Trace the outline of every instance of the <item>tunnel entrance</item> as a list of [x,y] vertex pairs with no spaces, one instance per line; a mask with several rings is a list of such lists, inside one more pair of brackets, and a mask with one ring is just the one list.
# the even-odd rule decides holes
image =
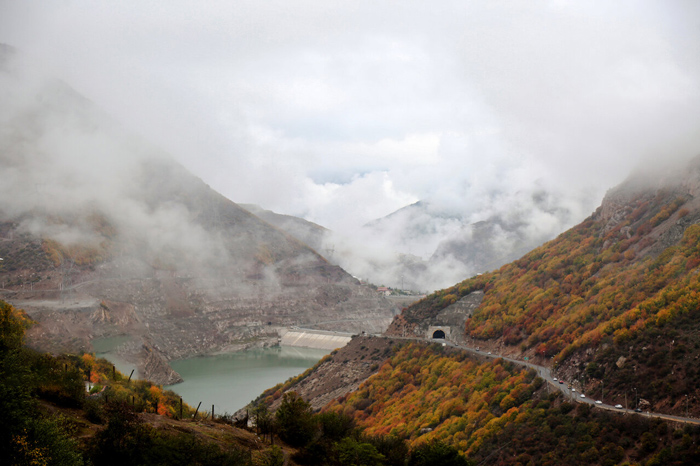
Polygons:
[[442,330],[437,330],[433,333],[432,338],[435,339],[445,339],[446,336],[444,331]]

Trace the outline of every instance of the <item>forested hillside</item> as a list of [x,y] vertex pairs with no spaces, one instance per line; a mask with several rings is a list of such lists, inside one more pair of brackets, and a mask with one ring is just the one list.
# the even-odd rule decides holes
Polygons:
[[[498,270],[473,277],[427,297],[404,310],[387,331],[389,345],[391,356],[377,347],[372,354],[383,356],[373,372],[356,390],[335,398],[323,410],[352,417],[367,433],[405,440],[413,450],[422,445],[444,445],[457,449],[469,464],[559,465],[564,464],[699,464],[699,427],[617,410],[598,409],[598,404],[573,403],[532,372],[503,359],[480,358],[458,348],[425,342],[427,326],[436,325],[446,307],[479,290],[479,307],[466,311],[464,328],[453,328],[450,338],[468,346],[549,367],[560,380],[609,405],[623,404],[648,411],[694,417],[698,416],[700,330],[700,157],[681,170],[634,176],[620,186],[609,191],[600,208],[578,226]],[[290,381],[257,400],[268,404],[283,393],[319,385],[315,375],[340,362],[350,367],[363,361],[366,354],[359,354],[354,362],[339,352],[296,381]]]
[[438,443],[452,446],[465,455],[469,464],[528,465],[644,464],[649,465],[672,464],[696,464],[700,459],[700,428],[673,424],[636,415],[622,415],[564,401],[558,391],[550,393],[536,374],[499,359],[486,362],[452,349],[423,343],[410,343],[399,348],[359,390],[330,404],[326,410],[352,416],[367,433],[407,439],[411,448]]
[[[700,345],[700,296],[700,232],[698,202],[696,198],[698,167],[696,159],[683,180],[673,184],[667,179],[659,188],[640,187],[631,181],[610,192],[601,207],[584,222],[499,270],[474,277],[432,295],[404,311],[401,322],[410,326],[435,316],[439,311],[475,290],[484,290],[483,302],[467,322],[465,328],[466,336],[501,353],[532,358],[542,364],[553,367],[567,379],[579,379],[586,388],[600,394],[604,385],[611,397],[637,388],[640,396],[656,407],[673,412],[686,412],[685,395],[697,400],[700,375],[696,369]],[[399,332],[395,324],[388,333]]]

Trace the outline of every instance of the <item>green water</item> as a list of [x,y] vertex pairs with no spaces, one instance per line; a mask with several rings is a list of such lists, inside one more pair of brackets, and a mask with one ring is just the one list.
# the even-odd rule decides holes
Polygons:
[[127,376],[130,376],[132,369],[134,372],[133,378],[138,378],[138,372],[135,365],[121,358],[115,351],[118,346],[131,341],[131,337],[127,336],[115,336],[117,337],[101,338],[92,340],[91,342],[96,356],[106,359],[115,365],[116,369]]
[[167,387],[182,396],[184,401],[195,408],[201,400],[201,410],[210,411],[213,403],[217,414],[232,413],[245,406],[265,390],[303,372],[311,367],[330,351],[304,348],[279,347],[275,348],[256,349],[235,353],[195,358],[172,362],[171,365],[183,378],[185,382]]
[[[255,349],[242,352],[195,358],[171,362],[171,366],[183,377],[184,382],[166,387],[181,395],[184,401],[195,407],[201,401],[203,410],[209,411],[214,403],[216,413],[232,413],[245,406],[265,390],[303,372],[311,367],[330,351],[304,348],[284,347]],[[92,343],[96,356],[104,358],[113,363],[119,371],[128,376],[136,366],[120,358],[116,351],[119,346],[130,341],[129,335],[96,339]],[[136,370],[133,378],[140,378]]]

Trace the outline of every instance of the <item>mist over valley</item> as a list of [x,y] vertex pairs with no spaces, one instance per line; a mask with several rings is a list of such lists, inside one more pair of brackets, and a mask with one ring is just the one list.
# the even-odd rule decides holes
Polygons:
[[395,305],[320,256],[313,250],[220,195],[165,154],[124,130],[63,82],[35,75],[11,47],[2,47],[2,158],[4,181],[2,188],[2,277],[4,298],[29,312],[38,323],[29,336],[38,347],[60,351],[88,350],[92,338],[126,334],[138,337],[122,351],[139,365],[143,376],[170,382],[178,377],[168,369],[167,361],[195,355],[277,343],[279,328],[299,325],[348,331],[383,331],[397,310]]
[[700,5],[689,1],[348,3],[340,2],[136,2],[100,3],[72,0],[58,3],[0,2],[0,412],[0,458],[14,464],[167,464],[428,466],[433,465],[700,465]]

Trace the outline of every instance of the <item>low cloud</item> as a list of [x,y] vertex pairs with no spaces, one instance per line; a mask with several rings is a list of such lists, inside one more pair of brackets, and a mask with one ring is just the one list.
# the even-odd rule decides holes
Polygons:
[[[55,5],[8,1],[0,5],[0,40],[14,45],[51,68],[125,125],[170,153],[205,182],[235,202],[257,204],[280,213],[298,215],[349,236],[361,234],[363,225],[421,199],[472,223],[514,210],[534,217],[523,230],[530,237],[546,237],[583,219],[599,204],[606,190],[623,180],[635,166],[672,158],[686,158],[700,153],[700,27],[700,6],[693,2],[477,2],[406,2],[399,6],[374,2],[208,2],[204,5],[185,0],[145,5],[132,0],[102,6],[84,0],[74,0]],[[403,248],[399,230],[391,242],[406,254],[428,255],[435,244]],[[534,200],[542,190],[566,216],[555,215]],[[433,228],[456,235],[447,220]],[[112,187],[99,181],[95,186],[109,194]],[[385,245],[383,236],[362,241]]]
[[207,265],[211,269],[223,268],[233,249],[224,247],[225,241],[213,230],[207,230],[184,203],[168,198],[159,180],[163,177],[181,189],[194,179],[174,162],[150,144],[130,134],[99,111],[96,107],[65,84],[43,75],[40,69],[25,62],[21,55],[5,47],[0,55],[0,119],[2,126],[0,137],[0,162],[3,178],[0,188],[0,212],[4,221],[11,220],[18,224],[19,231],[55,241],[67,248],[116,248],[108,252],[115,255],[124,247],[144,260],[177,268]]

